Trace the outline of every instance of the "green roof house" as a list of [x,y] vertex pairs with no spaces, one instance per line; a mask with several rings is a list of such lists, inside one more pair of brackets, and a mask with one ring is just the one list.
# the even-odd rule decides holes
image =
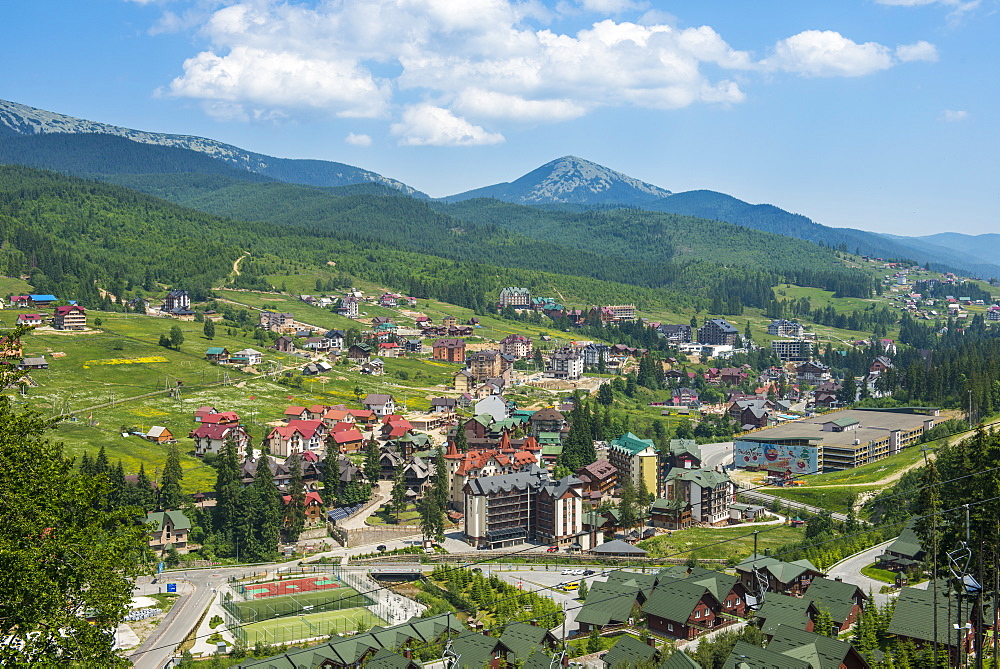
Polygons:
[[814,578],[826,575],[806,559],[789,562],[784,562],[766,555],[751,555],[734,568],[746,587],[753,591],[756,587],[753,571],[755,567],[764,574],[768,582],[768,591],[796,595],[803,595]]
[[761,630],[768,639],[772,638],[779,625],[786,625],[793,628],[812,632],[814,627],[814,618],[819,613],[811,599],[791,596],[778,593],[768,593],[761,608],[757,611],[754,618]]
[[721,603],[706,586],[686,579],[674,579],[666,578],[658,583],[642,609],[646,615],[649,629],[660,634],[682,639],[691,639],[701,633],[710,631],[730,621],[720,617],[722,609]]
[[644,596],[640,587],[611,582],[595,582],[588,591],[587,599],[583,607],[577,613],[576,620],[580,625],[581,634],[586,634],[593,628],[600,629],[609,625],[617,625],[627,622],[633,608]]
[[642,642],[631,636],[623,635],[615,644],[602,658],[607,669],[627,669],[642,663],[647,663],[655,661],[659,654],[658,650],[654,647]]
[[150,532],[149,543],[150,548],[162,556],[171,546],[180,554],[188,552],[188,534],[191,528],[190,520],[180,510],[160,511],[146,513],[146,523],[151,524],[153,528]]
[[824,609],[829,612],[834,623],[838,628],[838,633],[845,630],[856,621],[862,612],[868,598],[859,586],[838,580],[817,577],[813,579],[806,592],[805,597],[813,601],[818,609]]

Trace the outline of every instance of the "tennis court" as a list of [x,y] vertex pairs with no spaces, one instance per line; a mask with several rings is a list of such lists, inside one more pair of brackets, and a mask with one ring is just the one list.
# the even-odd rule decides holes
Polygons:
[[339,580],[329,575],[316,576],[252,584],[243,586],[243,592],[248,596],[256,598],[270,597],[314,591],[319,590],[324,590],[342,587]]
[[368,606],[373,603],[371,599],[359,593],[353,588],[342,585],[334,590],[322,589],[292,594],[255,598],[242,602],[227,598],[223,598],[223,606],[241,622],[256,622],[309,611],[313,612],[328,611]]
[[247,645],[252,646],[259,642],[271,645],[288,643],[301,640],[353,632],[359,629],[368,629],[376,625],[384,625],[386,622],[374,615],[364,607],[353,608],[300,615],[289,616],[248,624],[233,630],[237,637],[241,637]]

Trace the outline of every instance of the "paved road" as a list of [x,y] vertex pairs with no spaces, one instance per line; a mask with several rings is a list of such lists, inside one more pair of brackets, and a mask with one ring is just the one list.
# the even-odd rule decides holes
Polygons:
[[710,444],[704,444],[700,446],[702,452],[703,468],[727,467],[732,464],[733,458],[733,451],[732,453],[733,441]]
[[828,578],[833,579],[840,578],[845,582],[857,585],[866,593],[871,591],[879,605],[883,605],[889,599],[890,595],[878,593],[885,583],[868,577],[861,573],[861,569],[874,563],[877,556],[883,553],[885,549],[895,539],[882,543],[872,548],[848,557],[833,565],[828,570]]
[[[240,576],[254,570],[246,566],[213,570],[196,570],[184,572],[169,572],[161,575],[159,583],[185,581],[190,585],[173,606],[160,624],[139,648],[135,649],[129,656],[135,667],[142,669],[157,669],[166,665],[173,656],[175,648],[186,638],[213,597],[213,590],[223,583],[229,576]],[[150,591],[148,586],[139,585],[139,590],[144,593]]]

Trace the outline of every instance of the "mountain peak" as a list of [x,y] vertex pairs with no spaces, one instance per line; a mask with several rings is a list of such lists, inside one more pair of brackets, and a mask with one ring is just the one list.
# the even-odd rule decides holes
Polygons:
[[520,204],[551,204],[564,203],[587,204],[619,204],[636,205],[656,201],[671,195],[669,191],[631,177],[588,160],[570,154],[544,164],[512,182],[489,186],[446,198],[449,202],[481,197],[489,197]]
[[284,159],[251,152],[216,140],[194,136],[142,131],[78,118],[0,99],[0,135],[34,135],[54,133],[116,135],[141,144],[175,147],[198,152],[236,167],[281,181],[316,186],[339,186],[369,183],[381,184],[410,195],[426,197],[421,193],[401,182],[364,169],[332,161]]

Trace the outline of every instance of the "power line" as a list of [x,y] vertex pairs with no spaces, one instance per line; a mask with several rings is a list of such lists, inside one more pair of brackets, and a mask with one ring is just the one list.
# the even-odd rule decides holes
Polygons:
[[[927,518],[964,508],[965,504],[926,515],[888,523],[861,531],[802,546],[777,553],[768,557],[775,557],[789,553],[796,552],[818,547],[836,541],[840,541],[872,532],[877,530],[904,524],[913,519]],[[745,538],[755,533],[750,533],[700,546],[689,548],[664,556],[660,556],[661,559],[668,559],[703,549]],[[524,549],[507,553],[503,556],[492,556],[456,567],[451,569],[465,569],[479,564],[483,564],[509,556],[537,549],[533,546]],[[536,590],[525,591],[507,598],[502,598],[494,602],[520,598],[524,594],[537,594],[550,588],[543,587]],[[969,507],[1000,499],[1000,496],[968,503]],[[176,644],[169,644],[137,652],[129,657],[168,647]],[[628,592],[621,595],[616,595],[597,601],[599,603],[628,595]],[[630,567],[626,566],[606,571],[602,575],[625,570]],[[584,607],[585,603],[577,606],[563,609],[565,616],[565,611],[574,610]],[[508,621],[504,626],[517,622],[531,621],[531,617],[523,620]],[[967,477],[963,476],[941,481],[942,484]],[[358,594],[365,595],[377,592],[379,587]],[[698,577],[690,576],[690,577],[675,579],[674,583]],[[775,530],[783,526],[777,526],[759,532],[763,533]],[[253,623],[243,623],[234,627],[244,627]],[[578,533],[575,537],[587,536],[587,533]],[[466,609],[460,609],[455,612],[471,612]],[[598,574],[594,574],[588,578],[595,578]],[[478,632],[469,632],[469,634],[478,634]],[[584,577],[579,580],[584,580],[589,577]],[[195,640],[201,637],[195,636]]]

